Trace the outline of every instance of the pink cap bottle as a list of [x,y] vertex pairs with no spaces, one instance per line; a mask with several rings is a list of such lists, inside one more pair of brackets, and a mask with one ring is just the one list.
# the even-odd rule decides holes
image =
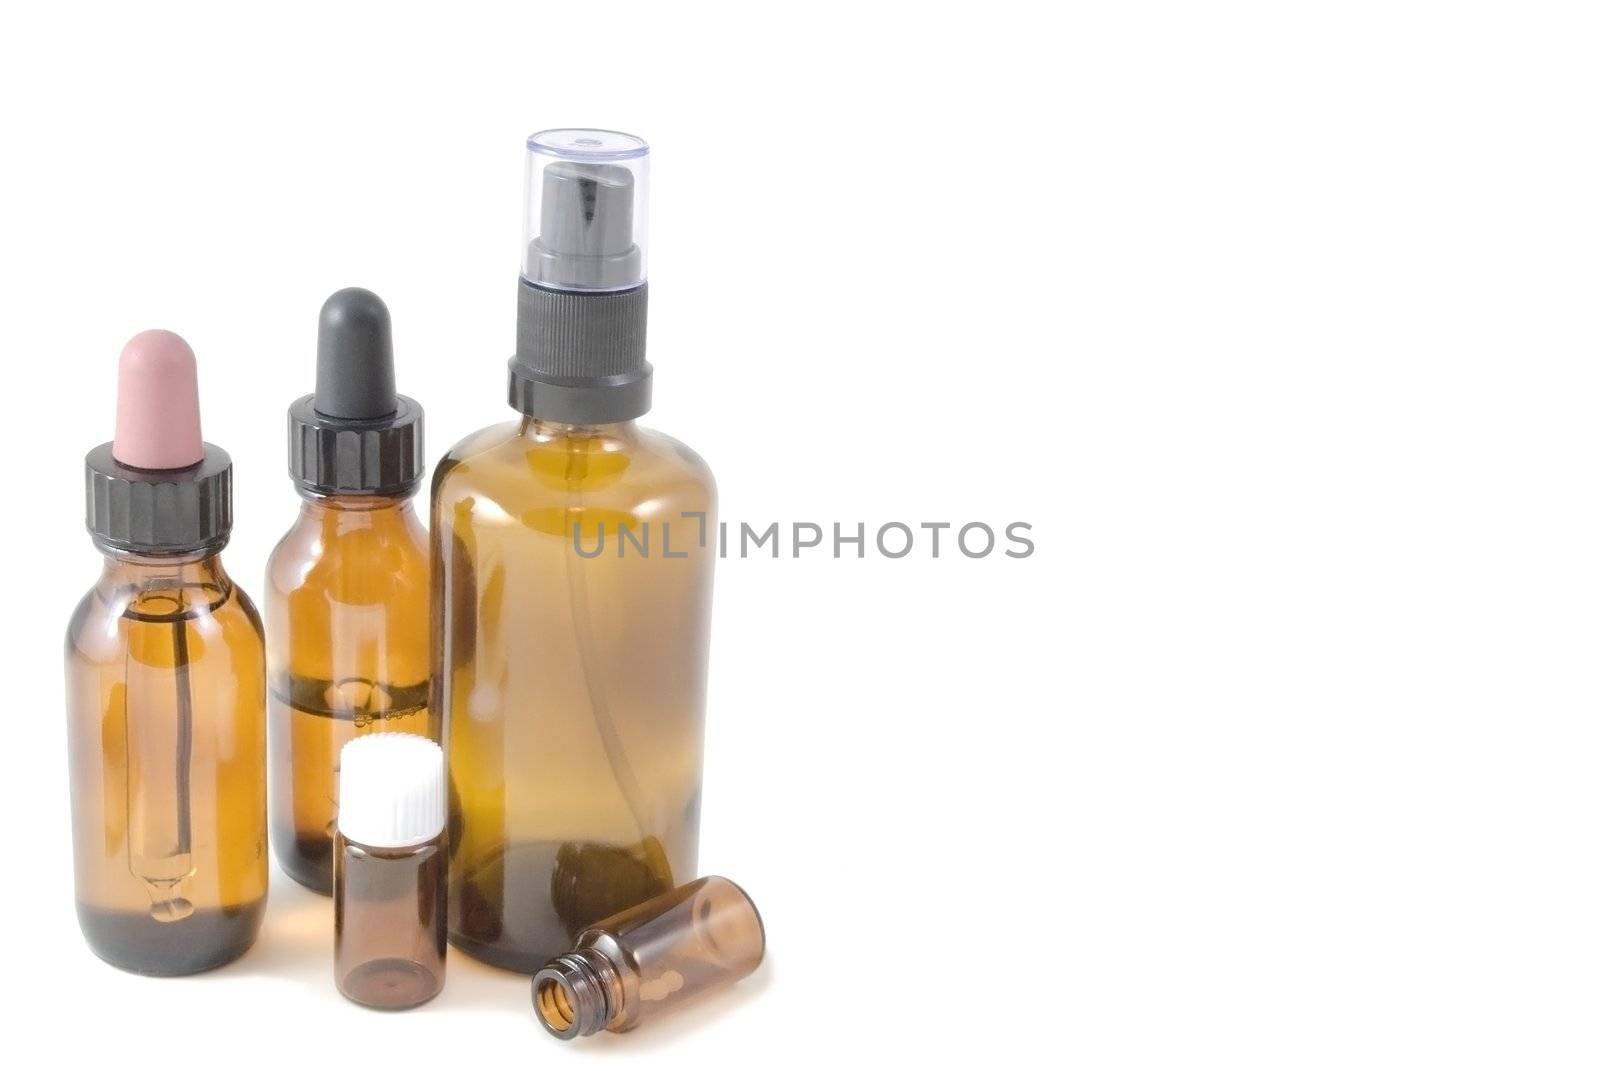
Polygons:
[[106,562],[99,578],[75,609],[66,637],[67,728],[72,790],[74,885],[79,925],[90,948],[112,966],[145,975],[192,975],[241,956],[253,944],[264,916],[267,885],[265,683],[263,635],[258,611],[223,568],[220,553],[231,531],[231,463],[226,451],[202,441],[194,353],[183,339],[167,331],[147,331],[130,340],[120,357],[115,438],[92,449],[86,457],[87,527]]

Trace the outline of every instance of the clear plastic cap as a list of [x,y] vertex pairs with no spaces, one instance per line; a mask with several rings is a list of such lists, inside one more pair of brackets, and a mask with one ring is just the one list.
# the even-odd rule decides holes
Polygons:
[[435,839],[445,826],[445,772],[442,748],[425,737],[399,732],[380,732],[358,737],[345,744],[340,753],[338,828],[347,840],[372,847],[397,848],[414,846]]
[[553,129],[528,137],[522,276],[526,281],[552,289],[598,292],[632,289],[645,281],[646,265],[649,146],[641,139],[625,133],[585,129]]

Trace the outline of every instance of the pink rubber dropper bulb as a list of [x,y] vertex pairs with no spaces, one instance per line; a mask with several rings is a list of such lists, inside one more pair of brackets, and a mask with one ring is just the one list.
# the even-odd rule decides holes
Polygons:
[[155,470],[180,469],[199,463],[203,458],[195,356],[190,346],[177,334],[163,330],[147,330],[133,337],[125,346],[119,360],[116,427],[112,451],[115,461],[134,468]]

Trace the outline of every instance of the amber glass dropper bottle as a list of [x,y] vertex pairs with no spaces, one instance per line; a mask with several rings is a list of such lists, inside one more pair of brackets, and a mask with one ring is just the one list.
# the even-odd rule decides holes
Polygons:
[[195,357],[185,340],[167,331],[146,331],[129,342],[120,360],[116,436],[87,454],[87,528],[105,559],[103,574],[74,613],[66,641],[68,720],[77,908],[81,927],[94,953],[119,968],[151,976],[188,974],[227,963],[251,947],[262,920],[267,889],[264,676],[261,623],[250,601],[223,569],[220,556],[232,529],[232,464],[225,450],[201,439]]
[[365,733],[402,731],[438,738],[428,707],[428,554],[425,534],[411,504],[423,471],[423,413],[416,401],[396,393],[389,312],[375,293],[354,287],[334,293],[322,307],[318,338],[316,392],[298,400],[289,409],[289,470],[303,503],[297,521],[274,550],[267,568],[267,597],[273,847],[285,872],[315,891],[330,893],[333,879],[333,842],[337,813],[338,756],[344,743]]

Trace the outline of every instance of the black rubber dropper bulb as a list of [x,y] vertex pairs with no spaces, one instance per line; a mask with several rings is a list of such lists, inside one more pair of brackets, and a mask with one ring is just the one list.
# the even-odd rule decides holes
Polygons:
[[415,400],[396,392],[391,320],[386,304],[370,290],[354,287],[337,291],[324,302],[319,315],[315,391],[293,402],[288,413],[289,472],[301,493],[313,495],[411,495],[423,473],[423,412]]
[[319,320],[316,386],[313,405],[318,415],[345,420],[375,420],[395,415],[398,405],[395,383],[391,323],[388,308],[375,293],[354,286],[335,292],[323,305]]

